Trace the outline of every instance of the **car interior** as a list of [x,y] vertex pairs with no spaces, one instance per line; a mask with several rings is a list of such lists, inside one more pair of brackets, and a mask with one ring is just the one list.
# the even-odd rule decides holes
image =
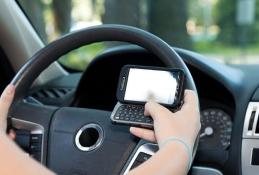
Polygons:
[[[73,30],[46,43],[39,33],[25,7],[19,0],[3,0],[0,7],[0,92],[11,82],[15,84],[17,89],[14,103],[10,112],[13,126],[17,134],[16,143],[33,158],[58,174],[125,174],[131,169],[139,165],[152,156],[158,149],[157,145],[132,136],[129,132],[129,126],[113,124],[110,119],[111,114],[117,102],[116,93],[120,71],[124,65],[134,65],[181,68],[186,72],[186,88],[194,90],[198,93],[201,116],[201,126],[195,159],[189,172],[190,175],[253,175],[258,174],[259,166],[259,77],[258,63],[244,63],[236,64],[219,61],[192,49],[184,48],[165,42],[157,36],[130,24],[121,23],[93,25]],[[107,47],[93,56],[85,69],[79,70],[62,63],[61,58],[75,51],[82,55],[86,54],[80,49],[84,46],[102,42]],[[41,1],[50,4],[52,1]],[[258,61],[258,53],[254,59]],[[98,4],[103,1],[93,1]],[[123,1],[121,5],[129,1]],[[241,58],[247,56],[241,54]]]

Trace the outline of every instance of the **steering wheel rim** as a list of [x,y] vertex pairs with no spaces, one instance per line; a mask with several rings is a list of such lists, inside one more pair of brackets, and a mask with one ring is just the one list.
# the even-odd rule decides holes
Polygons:
[[181,68],[185,71],[186,77],[186,88],[193,90],[197,92],[196,87],[190,72],[185,64],[179,55],[165,42],[161,39],[154,35],[143,30],[133,27],[122,25],[113,25],[103,25],[91,27],[68,34],[44,47],[31,57],[29,61],[21,68],[13,79],[11,83],[16,86],[16,97],[22,98],[29,89],[32,83],[40,74],[44,70],[52,63],[67,53],[80,47],[86,45],[93,43],[105,41],[117,41],[126,42],[138,45],[146,49],[158,57],[166,66],[170,67]]
[[[40,74],[44,70],[52,63],[67,53],[80,47],[89,44],[105,41],[117,41],[126,42],[138,45],[144,48],[149,51],[155,55],[168,67],[180,68],[183,69],[186,75],[186,88],[193,90],[197,93],[196,87],[191,74],[187,67],[179,55],[165,42],[156,36],[143,30],[133,27],[121,25],[101,25],[87,28],[67,35],[51,43],[39,51],[34,55],[31,58],[19,71],[13,79],[11,83],[16,86],[16,90],[15,99],[14,103],[18,105],[25,96],[31,86],[33,82]],[[194,155],[196,152],[198,138],[197,137],[194,151]]]

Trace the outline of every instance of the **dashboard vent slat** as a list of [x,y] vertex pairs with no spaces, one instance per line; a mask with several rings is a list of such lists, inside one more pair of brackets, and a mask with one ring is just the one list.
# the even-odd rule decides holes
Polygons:
[[251,114],[249,123],[248,128],[249,131],[252,131],[255,117],[256,113],[256,112],[254,109]]
[[[259,121],[257,120],[255,131],[256,132],[254,133],[259,135]],[[257,119],[259,116],[259,114],[258,116]]]
[[62,98],[70,92],[71,92],[72,89],[68,88],[45,88],[47,89],[42,89],[37,91],[32,94],[32,97],[37,98]]

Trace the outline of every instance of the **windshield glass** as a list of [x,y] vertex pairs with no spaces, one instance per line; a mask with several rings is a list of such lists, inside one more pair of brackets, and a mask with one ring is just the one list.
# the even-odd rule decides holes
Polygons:
[[[259,53],[259,4],[254,0],[39,0],[35,1],[27,0],[18,0],[20,5],[44,42],[48,43],[65,34],[85,27],[102,24],[124,24],[138,27],[148,31],[160,37],[172,46],[191,50],[202,54],[211,59],[215,59],[221,62],[231,64],[238,64],[255,63],[259,62],[257,56]],[[92,45],[84,47],[73,52],[60,59],[60,63],[70,68],[78,70],[84,70],[88,63],[93,59],[96,54],[113,45],[112,44],[102,43],[97,43]]]

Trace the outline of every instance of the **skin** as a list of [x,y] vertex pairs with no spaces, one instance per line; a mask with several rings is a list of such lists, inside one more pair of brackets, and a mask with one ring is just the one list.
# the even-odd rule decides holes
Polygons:
[[8,111],[13,99],[15,91],[15,87],[13,85],[9,85],[4,91],[1,96],[0,101],[0,156],[0,163],[1,165],[0,174],[9,175],[31,175],[35,174],[42,175],[53,175],[54,173],[50,171],[46,168],[37,162],[35,161],[26,154],[13,142],[12,138],[14,138],[15,137],[13,132],[10,133],[8,137],[6,134],[6,126],[7,122],[6,121],[8,113]]
[[[147,174],[151,175],[155,174],[164,175],[182,175],[187,174],[188,164],[188,155],[183,145],[178,142],[168,142],[165,146],[160,144],[167,138],[173,136],[185,140],[192,150],[192,148],[196,137],[200,128],[200,119],[197,97],[193,91],[186,91],[185,93],[184,104],[181,109],[181,110],[175,113],[170,112],[169,110],[154,102],[148,102],[145,106],[145,115],[150,115],[154,121],[154,131],[146,129],[131,127],[130,132],[134,135],[152,142],[157,142],[160,148],[158,152],[147,161],[128,173],[130,175],[136,175]],[[13,85],[9,85],[4,91],[1,96],[0,101],[0,166],[1,164],[0,174],[11,175],[36,175],[34,174],[42,175],[51,175],[55,174],[31,158],[20,149],[13,141],[15,135],[12,131],[8,136],[6,133],[6,122],[8,111],[13,99],[15,91],[15,87]]]
[[151,175],[155,174],[164,175],[184,175],[188,173],[189,158],[187,152],[185,148],[182,143],[176,142],[169,142],[165,145],[162,146],[161,143],[169,137],[174,137],[179,138],[185,141],[189,146],[192,151],[194,143],[201,126],[200,121],[200,116],[197,97],[193,91],[185,90],[184,103],[180,111],[173,113],[166,108],[154,102],[150,102],[146,103],[145,108],[145,115],[148,115],[152,117],[154,121],[154,131],[152,130],[131,127],[130,132],[134,135],[149,141],[153,142],[157,142],[159,146],[159,151],[146,162],[130,172],[129,175],[142,174],[147,174]]

